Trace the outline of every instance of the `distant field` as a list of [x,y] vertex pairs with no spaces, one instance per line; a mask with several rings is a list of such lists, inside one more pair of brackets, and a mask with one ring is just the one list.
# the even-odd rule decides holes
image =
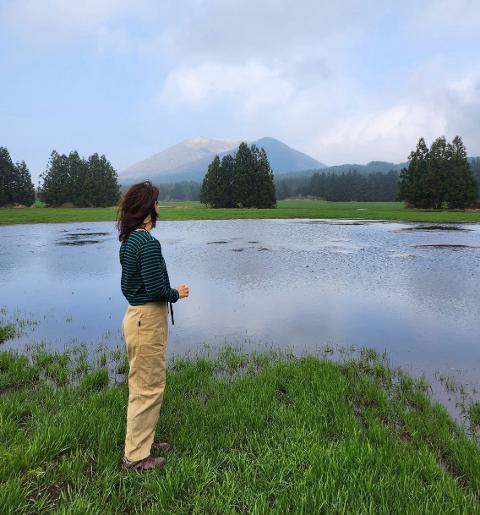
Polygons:
[[[160,217],[164,220],[225,219],[260,219],[315,218],[338,219],[365,219],[433,222],[480,222],[480,212],[448,211],[437,212],[424,210],[406,209],[401,202],[332,202],[312,200],[279,200],[277,209],[210,209],[206,208],[198,202],[189,201],[177,202],[160,202]],[[33,223],[74,222],[85,221],[114,221],[116,217],[116,208],[112,207],[104,208],[42,208],[6,208],[0,209],[0,224]]]

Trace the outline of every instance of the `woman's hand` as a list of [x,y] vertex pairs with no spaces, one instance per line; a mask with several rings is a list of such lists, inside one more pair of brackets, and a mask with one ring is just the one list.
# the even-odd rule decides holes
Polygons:
[[179,294],[179,298],[185,298],[189,296],[189,287],[183,283],[175,288],[178,292]]

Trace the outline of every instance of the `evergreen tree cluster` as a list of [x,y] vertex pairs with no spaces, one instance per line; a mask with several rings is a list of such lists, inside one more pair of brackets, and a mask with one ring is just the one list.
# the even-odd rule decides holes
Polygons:
[[5,147],[0,147],[0,206],[16,203],[29,206],[35,202],[35,192],[30,173],[24,161],[18,162],[14,164],[8,151]]
[[71,203],[77,207],[105,207],[115,205],[120,197],[120,188],[116,171],[104,155],[93,154],[86,159],[81,158],[76,150],[67,155],[53,151],[50,157],[46,172],[40,176],[43,180],[43,184],[39,194],[40,199],[49,206],[59,206],[65,203]]
[[336,174],[329,172],[315,173],[310,177],[296,177],[281,179],[276,183],[277,199],[299,196],[314,196],[330,201],[396,201],[398,193],[398,173],[393,170],[387,173],[377,172],[366,174],[352,170],[346,173]]
[[260,149],[254,144],[250,147],[243,141],[234,155],[225,155],[221,160],[217,155],[209,166],[201,187],[200,196],[201,202],[214,208],[232,208],[236,207],[247,208],[271,208],[276,207],[275,189],[273,175],[267,155],[264,149]]
[[337,175],[333,174],[317,173],[311,177],[310,186],[311,195],[319,196],[330,201],[392,201],[396,200],[398,189],[398,173],[391,171],[387,173],[378,172],[367,174],[360,174],[354,171]]
[[463,209],[474,205],[478,196],[478,187],[472,172],[465,147],[460,137],[456,136],[450,144],[444,137],[436,138],[429,150],[424,140],[420,138],[416,148],[409,156],[409,167],[401,170],[399,186],[399,199],[405,201],[410,207],[440,209],[445,207],[452,209]]

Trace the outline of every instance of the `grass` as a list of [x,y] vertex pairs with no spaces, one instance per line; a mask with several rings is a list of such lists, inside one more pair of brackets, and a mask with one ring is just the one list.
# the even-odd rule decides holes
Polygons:
[[[293,513],[472,513],[480,511],[480,450],[476,434],[468,434],[454,423],[442,406],[430,400],[425,379],[414,380],[371,349],[364,349],[358,357],[337,363],[316,356],[298,357],[284,353],[267,352],[246,354],[230,346],[205,356],[173,359],[169,364],[165,397],[156,435],[173,443],[165,469],[147,473],[123,472],[118,468],[123,450],[128,389],[125,383],[125,355],[117,349],[89,359],[86,347],[54,353],[32,346],[25,355],[9,351],[0,352],[0,513]],[[471,410],[478,425],[478,405]]]
[[[480,211],[475,212],[467,211],[442,211],[406,209],[403,203],[397,202],[335,202],[308,200],[279,201],[277,209],[208,209],[198,202],[187,201],[183,202],[161,202],[160,209],[160,216],[162,220],[229,219],[244,219],[248,218],[259,219],[317,218],[336,219],[362,219],[412,221],[437,222],[480,222]],[[98,208],[43,208],[39,207],[34,209],[6,208],[0,209],[0,224],[32,223],[73,222],[104,221],[116,221],[116,207]]]

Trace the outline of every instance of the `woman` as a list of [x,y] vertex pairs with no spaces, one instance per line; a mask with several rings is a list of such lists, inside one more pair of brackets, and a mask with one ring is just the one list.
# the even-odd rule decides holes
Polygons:
[[164,466],[166,461],[164,457],[155,457],[151,455],[151,448],[167,451],[170,445],[165,442],[154,442],[155,429],[163,399],[166,377],[166,365],[165,360],[168,335],[168,303],[174,303],[180,298],[186,298],[189,294],[189,287],[183,284],[171,289],[165,262],[163,258],[159,241],[151,235],[151,230],[155,227],[159,209],[158,201],[159,189],[147,181],[131,186],[122,199],[119,208],[117,226],[121,243],[119,255],[122,268],[121,289],[128,302],[128,306],[123,319],[122,328],[127,350],[129,366],[128,384],[129,388],[125,449],[122,465],[123,469],[149,470]]

